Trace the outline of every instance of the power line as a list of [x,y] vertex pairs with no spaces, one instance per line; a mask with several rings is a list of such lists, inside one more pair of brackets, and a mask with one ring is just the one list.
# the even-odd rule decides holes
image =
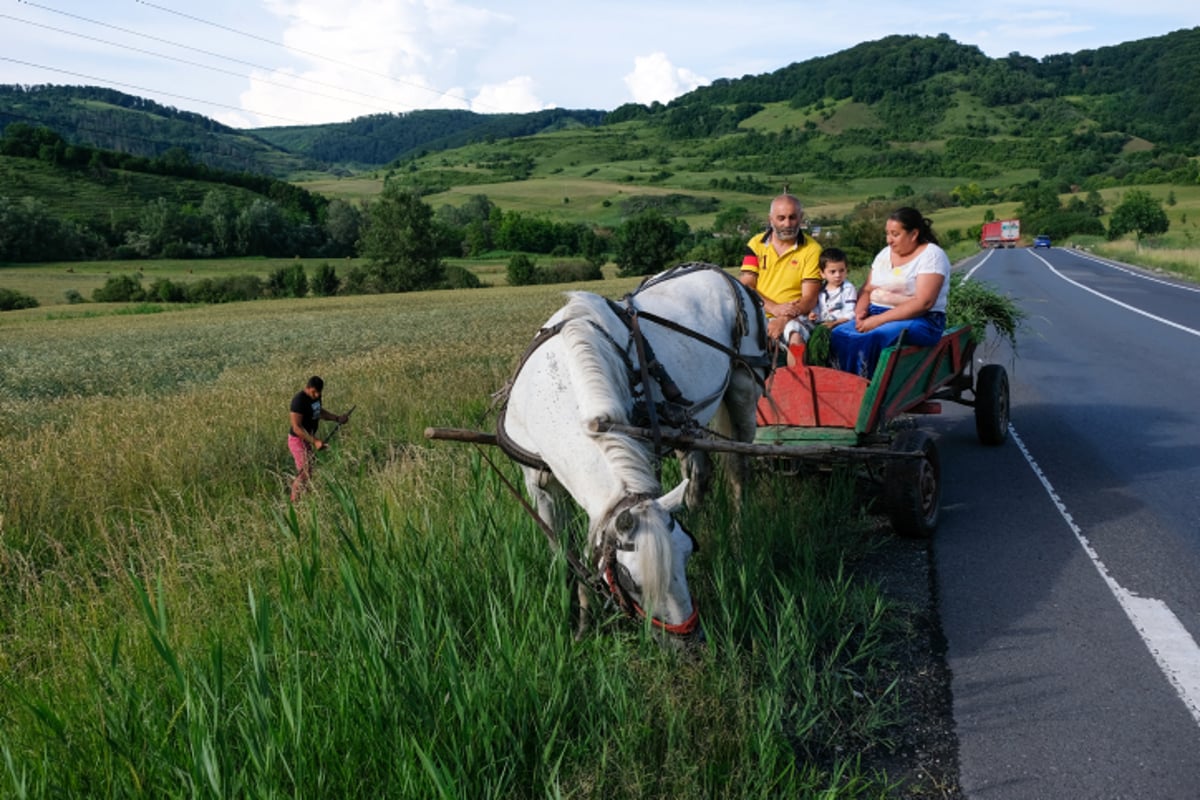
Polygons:
[[[8,19],[48,30],[130,51],[168,60],[207,70],[250,80],[257,79],[252,76],[154,51],[134,47],[72,31],[0,13],[0,19]],[[331,95],[313,92],[263,78],[256,78],[265,83],[292,91],[301,92],[341,102],[359,102]],[[297,77],[296,80],[332,88],[375,99],[374,96],[304,78]],[[393,108],[382,106],[369,106],[363,102],[359,104],[368,107],[372,107],[385,112],[391,112]],[[265,67],[257,67],[261,69],[269,69]],[[216,55],[200,50],[207,54]],[[188,47],[183,45],[175,46]]]
[[274,114],[247,109],[231,105],[173,93],[142,86],[61,69],[7,57],[0,55],[0,60],[21,65],[100,82],[135,89],[140,91],[228,109],[244,113],[248,112],[260,116],[273,118],[297,125],[308,126],[312,123],[296,120]]
[[[423,91],[450,98],[461,102],[465,102],[462,98],[443,91],[396,78],[387,74],[367,69],[351,63],[331,58],[322,54],[286,45],[281,42],[253,34],[219,23],[161,6],[146,0],[135,0],[141,5],[222,30],[279,47],[289,51],[303,54],[326,62],[345,67],[367,74],[387,79],[397,83],[413,87]],[[478,103],[486,108],[486,104]]]
[[[118,31],[130,35],[147,39],[194,52],[273,73],[275,68],[252,62],[134,30],[47,6],[28,0],[18,0],[18,2],[55,14],[67,17],[90,24]],[[299,80],[368,97],[372,96],[334,85],[304,78],[296,78]],[[464,102],[462,98],[454,98]]]

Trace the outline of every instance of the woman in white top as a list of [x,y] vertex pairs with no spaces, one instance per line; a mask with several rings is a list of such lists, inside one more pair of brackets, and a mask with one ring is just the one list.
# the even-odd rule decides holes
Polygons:
[[837,326],[832,330],[831,347],[838,368],[870,378],[883,349],[895,343],[903,332],[904,344],[925,346],[937,344],[945,328],[945,313],[951,267],[948,257],[938,244],[929,220],[914,208],[904,207],[892,213],[885,224],[887,245],[876,257],[867,282],[859,293],[854,322]]

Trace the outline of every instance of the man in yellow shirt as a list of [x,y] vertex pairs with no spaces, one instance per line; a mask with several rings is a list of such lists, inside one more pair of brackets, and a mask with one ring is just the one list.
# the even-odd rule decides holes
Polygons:
[[760,294],[768,320],[768,332],[774,338],[780,338],[787,323],[795,318],[805,318],[816,306],[822,281],[818,265],[822,247],[803,233],[804,212],[800,201],[793,195],[781,194],[771,202],[767,231],[749,240],[741,267],[740,282]]

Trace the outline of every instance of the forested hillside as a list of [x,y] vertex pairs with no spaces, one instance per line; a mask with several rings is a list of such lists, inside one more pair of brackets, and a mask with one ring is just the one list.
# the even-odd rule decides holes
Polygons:
[[472,143],[535,135],[565,129],[596,126],[604,120],[605,111],[551,109],[532,113],[487,115],[458,110],[426,110],[397,114],[370,115],[339,124],[254,129],[254,134],[283,148],[331,164],[379,165],[431,151],[450,149]]
[[69,144],[86,145],[148,158],[156,158],[173,148],[183,148],[194,162],[219,169],[285,176],[316,165],[245,131],[236,130],[197,113],[180,110],[111,89],[92,86],[34,86],[0,85],[0,132],[12,122],[47,127],[61,135]]
[[[48,126],[70,142],[157,158],[171,147],[184,147],[194,161],[219,168],[284,176],[304,170],[372,168],[462,146],[633,121],[648,125],[672,141],[692,141],[711,157],[734,158],[783,151],[788,159],[808,154],[802,169],[823,165],[837,174],[984,174],[988,161],[1011,167],[1048,158],[1103,162],[1133,138],[1176,151],[1200,149],[1200,27],[1103,48],[1036,59],[1016,54],[997,60],[947,37],[891,36],[759,75],[720,79],[664,105],[628,105],[609,111],[555,109],[525,114],[485,115],[467,111],[430,110],[368,116],[337,124],[234,130],[204,117],[111,90],[92,87],[0,86],[0,127],[15,121]],[[764,132],[753,118],[775,103],[794,111],[766,143],[755,138]],[[913,148],[893,145],[931,142],[944,145],[945,157],[919,157]],[[848,104],[865,109],[855,120],[833,119]],[[1068,173],[1096,173],[1095,163],[1069,165]],[[750,159],[740,169],[765,169],[764,159]],[[1037,145],[1054,136],[1060,146],[1048,152]],[[714,142],[731,134],[741,134],[742,141]]]
[[[37,163],[37,170],[10,161],[0,173],[0,206],[9,220],[53,220],[58,242],[83,241],[77,255],[347,254],[358,251],[359,228],[385,183],[431,203],[443,228],[436,238],[445,256],[505,251],[602,255],[586,232],[615,250],[626,225],[658,214],[665,237],[710,248],[741,237],[753,205],[784,187],[800,188],[809,200],[828,199],[818,223],[848,237],[867,207],[902,199],[927,210],[1008,204],[1056,236],[1103,233],[1101,191],[1131,185],[1195,185],[1200,175],[1200,27],[1136,42],[1038,60],[1016,54],[997,60],[947,37],[891,36],[762,75],[720,80],[665,104],[622,106],[609,112],[550,110],[529,114],[481,115],[463,111],[425,111],[365,117],[341,124],[235,131],[203,117],[106,90],[57,87],[2,87],[0,122],[10,122],[2,140],[8,157]],[[51,258],[11,243],[1,261]],[[171,176],[153,190],[131,173]],[[268,177],[282,175],[303,183],[310,193]],[[223,157],[246,168],[213,167]],[[691,254],[721,261],[728,253]],[[112,143],[107,148],[90,145],[98,136]],[[863,230],[864,249],[876,232]],[[147,147],[153,156],[126,156]],[[194,183],[174,188],[170,178]]]

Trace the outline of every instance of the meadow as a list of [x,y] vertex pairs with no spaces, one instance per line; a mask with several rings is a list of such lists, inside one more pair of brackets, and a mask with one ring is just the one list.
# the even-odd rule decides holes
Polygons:
[[[8,421],[0,470],[0,797],[651,797],[891,797],[896,782],[873,766],[907,716],[896,690],[892,644],[911,635],[907,614],[854,569],[881,540],[876,519],[845,516],[854,485],[844,480],[803,480],[762,471],[740,513],[723,496],[682,516],[701,544],[688,569],[708,640],[692,652],[662,648],[645,628],[611,616],[579,642],[572,637],[568,570],[475,447],[423,439],[427,425],[490,429],[492,400],[540,323],[562,302],[562,286],[253,302],[145,313],[94,304],[33,309],[0,315],[0,411]],[[285,445],[286,404],[311,373],[325,377],[327,408],[356,413],[318,460],[315,490],[294,508],[286,498],[293,467]],[[619,297],[634,281],[610,280],[581,287]],[[516,468],[492,451],[502,474],[515,480]]]

